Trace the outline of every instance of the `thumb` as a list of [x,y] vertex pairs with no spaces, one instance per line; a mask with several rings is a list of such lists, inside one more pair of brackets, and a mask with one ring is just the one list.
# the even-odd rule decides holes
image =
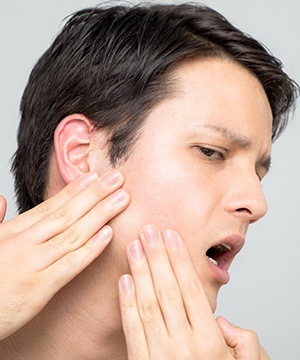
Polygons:
[[257,335],[255,332],[248,330],[243,329],[232,324],[228,320],[223,317],[218,317],[216,320],[219,326],[225,340],[228,346],[233,349],[234,353],[234,358],[237,360],[261,360],[260,351],[260,347]]

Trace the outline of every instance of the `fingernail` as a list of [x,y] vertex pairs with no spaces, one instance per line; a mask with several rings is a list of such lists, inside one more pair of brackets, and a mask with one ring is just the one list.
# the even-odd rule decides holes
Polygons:
[[165,238],[166,244],[170,247],[178,247],[180,243],[180,239],[178,234],[175,231],[171,230],[166,230],[165,233]]
[[121,176],[119,171],[114,169],[114,170],[108,172],[103,175],[101,180],[103,184],[109,187],[114,185],[119,182]]
[[152,243],[156,242],[159,238],[159,235],[158,231],[156,227],[152,225],[148,225],[146,226],[145,226],[142,232],[142,233],[144,237],[147,242]]
[[87,186],[96,179],[98,178],[98,174],[94,172],[89,172],[91,173],[88,173],[82,176],[80,180],[80,183],[85,187]]
[[139,240],[135,240],[130,246],[130,252],[133,257],[137,259],[142,257],[144,253],[143,249]]
[[106,225],[98,232],[98,236],[97,236],[100,241],[105,241],[109,238],[111,237],[112,232],[112,228],[110,226]]
[[130,275],[123,275],[120,279],[120,283],[123,291],[126,292],[131,292],[133,288],[133,284],[132,279]]
[[110,202],[113,204],[116,204],[124,200],[126,194],[124,190],[122,189],[117,190],[110,198]]

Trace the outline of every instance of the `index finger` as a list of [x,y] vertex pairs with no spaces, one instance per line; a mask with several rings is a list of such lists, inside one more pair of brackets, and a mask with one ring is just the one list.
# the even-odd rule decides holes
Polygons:
[[77,195],[84,189],[92,182],[96,180],[98,177],[97,173],[91,172],[85,174],[69,184],[62,190],[57,194],[38,205],[32,209],[23,213],[12,219],[4,223],[3,226],[7,227],[9,231],[13,233],[17,233],[24,230],[59,208],[64,204]]

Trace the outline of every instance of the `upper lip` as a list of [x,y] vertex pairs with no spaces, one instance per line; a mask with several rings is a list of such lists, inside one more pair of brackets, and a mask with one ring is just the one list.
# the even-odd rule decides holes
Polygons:
[[207,251],[212,248],[215,247],[222,245],[228,248],[229,250],[223,253],[218,262],[218,266],[223,269],[228,270],[235,256],[240,252],[243,247],[245,243],[245,237],[241,235],[237,234],[235,234],[223,238],[215,243],[211,245],[211,246]]

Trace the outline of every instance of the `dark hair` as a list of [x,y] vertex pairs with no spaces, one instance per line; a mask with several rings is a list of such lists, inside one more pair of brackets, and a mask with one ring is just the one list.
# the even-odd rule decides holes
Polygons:
[[286,125],[289,111],[293,108],[298,92],[298,86],[283,72],[281,62],[275,58],[259,43],[230,24],[225,18],[215,11],[203,5],[181,4],[183,5],[166,5],[118,6],[107,8],[96,7],[79,11],[72,16],[49,48],[42,56],[33,69],[21,101],[21,121],[18,133],[18,148],[15,154],[12,169],[15,176],[15,186],[19,208],[22,212],[42,202],[47,182],[50,155],[53,149],[53,136],[58,123],[69,114],[80,113],[88,117],[94,124],[96,129],[106,128],[110,136],[110,160],[113,165],[127,157],[147,114],[155,104],[168,96],[172,90],[169,79],[171,71],[176,65],[185,60],[195,58],[219,57],[227,58],[240,64],[254,74],[260,81],[267,95],[273,114],[273,140],[279,135]]

